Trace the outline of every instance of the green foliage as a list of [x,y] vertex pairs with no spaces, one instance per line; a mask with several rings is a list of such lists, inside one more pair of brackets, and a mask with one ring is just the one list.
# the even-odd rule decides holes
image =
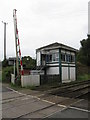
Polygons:
[[25,86],[27,87],[22,87],[24,88],[32,90],[35,90],[36,88],[36,86]]
[[8,60],[3,60],[2,63],[2,67],[7,67],[8,65]]
[[36,65],[36,60],[31,58],[30,56],[26,56],[22,58],[22,60],[24,68],[29,69],[35,69]]
[[[13,69],[13,66],[8,66],[8,60],[4,60],[3,62],[2,60],[2,78],[1,77],[0,80],[2,79],[2,83],[3,82],[10,82],[11,76],[11,72],[12,74],[14,70],[13,71],[14,67]],[[35,69],[36,64],[36,60],[32,59],[30,56],[26,56],[22,58],[23,64],[25,69]],[[18,78],[17,83],[15,84],[20,85],[20,81],[21,83],[20,78]],[[16,71],[14,72],[18,73]],[[16,70],[16,67],[15,69]]]
[[10,82],[11,77],[11,73],[13,73],[13,67],[6,67],[2,68],[2,82]]
[[84,40],[80,41],[81,45],[81,47],[77,56],[77,61],[81,62],[81,63],[86,65],[89,66],[90,66],[90,38],[88,36],[88,39],[82,39]]
[[77,80],[81,80],[79,81],[84,80],[90,80],[90,75],[86,74],[78,76]]
[[23,88],[19,85],[15,84],[13,84],[11,82],[10,87],[13,88],[15,90],[19,90]]

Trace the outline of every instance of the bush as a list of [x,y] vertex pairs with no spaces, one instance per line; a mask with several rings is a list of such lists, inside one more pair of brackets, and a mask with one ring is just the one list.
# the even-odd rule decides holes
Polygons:
[[6,68],[2,68],[2,82],[10,82],[11,80],[11,73],[13,73],[13,67],[4,67]]
[[81,80],[90,80],[90,75],[86,74],[78,76],[78,78],[76,79]]
[[2,62],[2,66],[5,67],[9,66],[8,65],[8,60],[3,60]]

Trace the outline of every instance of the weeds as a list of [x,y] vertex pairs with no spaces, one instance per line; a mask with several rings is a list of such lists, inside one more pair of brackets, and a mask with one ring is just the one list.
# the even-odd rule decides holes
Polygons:
[[86,74],[82,75],[81,75],[77,77],[77,80],[81,80],[79,81],[84,80],[90,80],[90,75]]

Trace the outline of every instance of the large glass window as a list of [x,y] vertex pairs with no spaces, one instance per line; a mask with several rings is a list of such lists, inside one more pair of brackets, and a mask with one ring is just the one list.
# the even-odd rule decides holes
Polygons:
[[66,54],[66,62],[75,62],[75,56],[74,55]]
[[[75,55],[73,55],[66,53],[61,53],[61,61],[66,62],[75,62]],[[58,62],[59,60],[59,53],[57,52],[58,53],[53,53],[46,56],[46,62]]]
[[52,61],[59,61],[59,53],[53,53],[52,56]]
[[47,55],[46,58],[46,62],[51,62],[52,60],[52,55]]
[[65,61],[65,54],[63,53],[61,53],[61,61]]
[[52,62],[59,61],[59,53],[52,53],[54,54],[47,55],[46,60],[46,62]]
[[71,55],[71,62],[75,62],[75,55]]
[[71,55],[70,54],[66,54],[66,62],[71,62]]
[[52,62],[52,55],[49,55],[49,62]]
[[56,53],[56,61],[59,61],[59,53]]
[[55,61],[55,54],[52,54],[52,61]]

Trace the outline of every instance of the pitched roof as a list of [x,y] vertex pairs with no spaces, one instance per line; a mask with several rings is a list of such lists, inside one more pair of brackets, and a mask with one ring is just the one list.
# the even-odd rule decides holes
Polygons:
[[48,50],[60,48],[72,51],[76,51],[74,52],[78,51],[78,50],[69,46],[56,42],[51,44],[50,44],[39,48],[35,50],[37,51],[44,50]]

